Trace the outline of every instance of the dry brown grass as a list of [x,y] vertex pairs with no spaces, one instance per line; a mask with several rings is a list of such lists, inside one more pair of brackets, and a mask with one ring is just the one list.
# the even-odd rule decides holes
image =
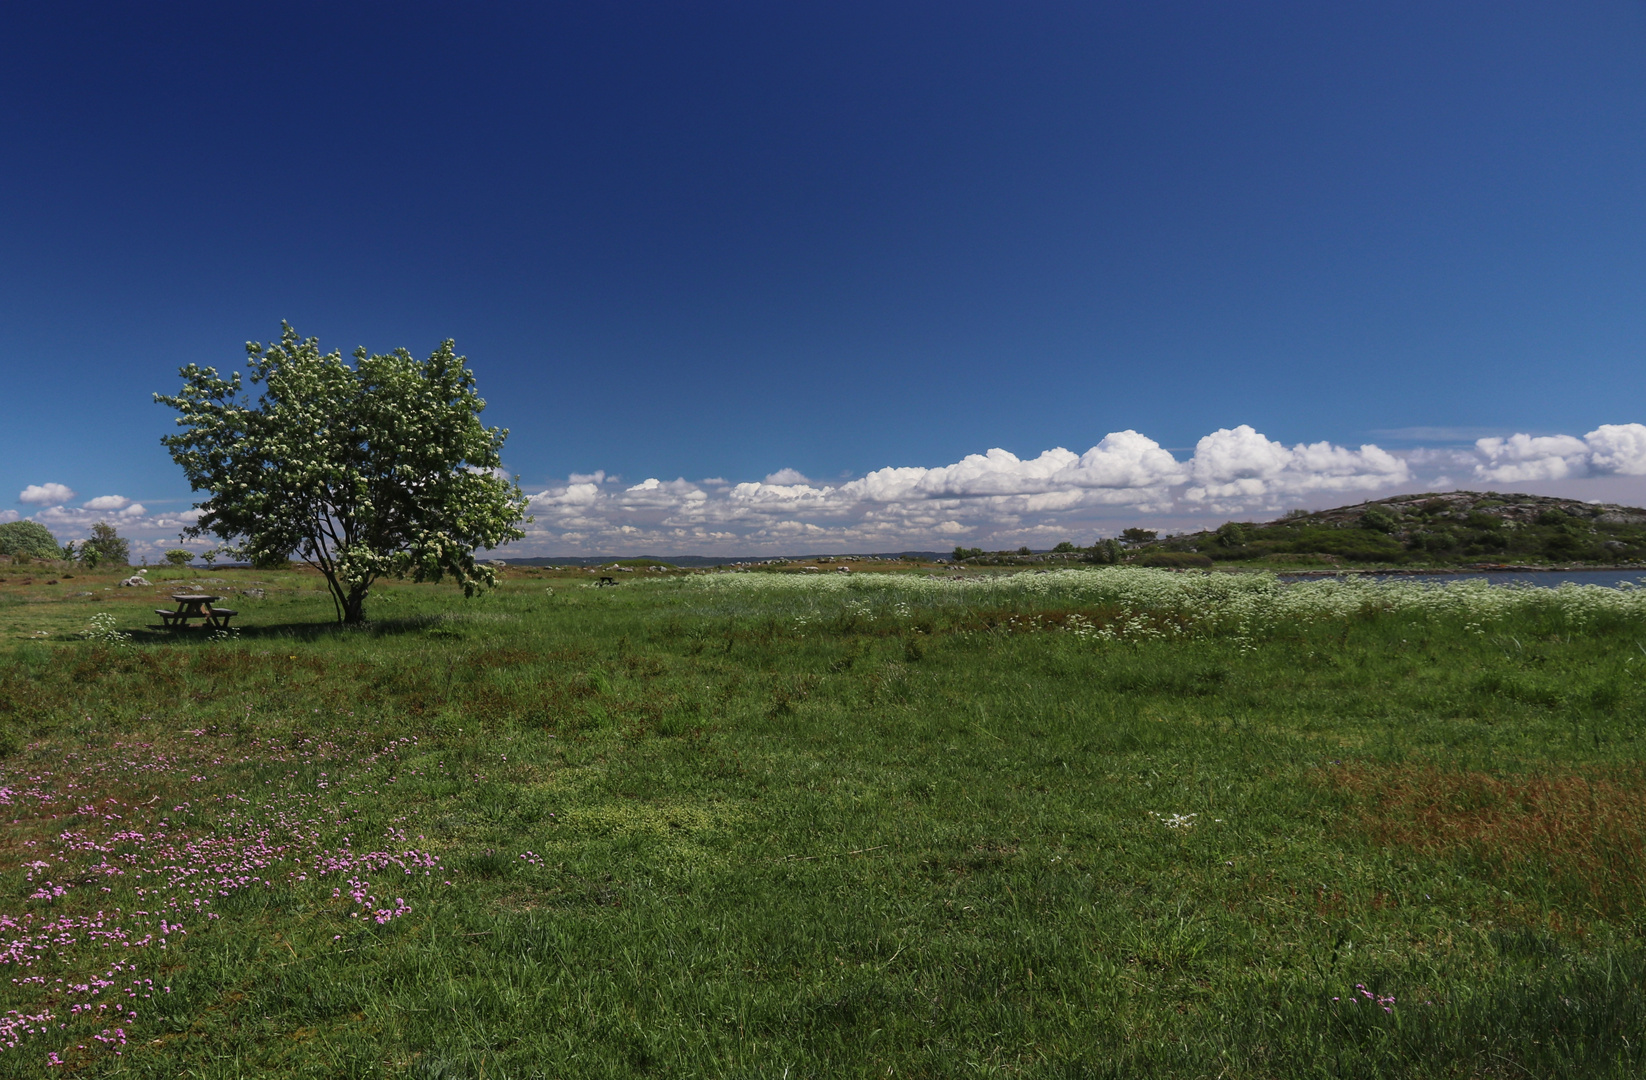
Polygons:
[[1326,781],[1354,801],[1354,828],[1379,845],[1405,848],[1436,856],[1460,857],[1494,880],[1517,891],[1541,887],[1550,907],[1566,907],[1573,915],[1623,919],[1646,912],[1646,773],[1639,767],[1496,775],[1475,771],[1447,771],[1432,766],[1394,767],[1348,764],[1326,773]]

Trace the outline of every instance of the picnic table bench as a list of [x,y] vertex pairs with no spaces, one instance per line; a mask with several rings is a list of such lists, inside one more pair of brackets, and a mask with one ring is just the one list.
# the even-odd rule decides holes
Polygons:
[[156,609],[156,613],[161,617],[163,625],[168,628],[189,627],[189,619],[198,618],[203,619],[202,627],[227,628],[231,617],[239,613],[235,610],[214,606],[221,597],[201,594],[173,594],[171,598],[178,604],[176,610]]

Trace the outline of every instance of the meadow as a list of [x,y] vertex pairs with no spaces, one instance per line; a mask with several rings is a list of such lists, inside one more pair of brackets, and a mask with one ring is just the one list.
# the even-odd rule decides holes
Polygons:
[[[950,579],[939,574],[634,573],[603,589],[584,571],[509,568],[499,588],[469,601],[443,587],[388,583],[373,593],[366,629],[338,630],[317,578],[304,572],[151,570],[157,588],[117,589],[112,575],[10,566],[0,589],[0,1076],[819,1077],[1632,1077],[1646,1072],[1645,590],[1452,586],[1109,568]],[[231,633],[148,631],[157,595],[183,585],[221,593],[241,612]]]

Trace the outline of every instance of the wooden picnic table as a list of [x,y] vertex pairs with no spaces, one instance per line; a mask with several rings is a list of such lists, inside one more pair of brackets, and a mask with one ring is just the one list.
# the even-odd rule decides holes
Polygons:
[[171,598],[178,603],[176,610],[155,609],[166,627],[189,627],[189,619],[198,618],[203,620],[202,627],[209,626],[227,629],[230,618],[238,611],[214,606],[223,597],[203,594],[173,594]]

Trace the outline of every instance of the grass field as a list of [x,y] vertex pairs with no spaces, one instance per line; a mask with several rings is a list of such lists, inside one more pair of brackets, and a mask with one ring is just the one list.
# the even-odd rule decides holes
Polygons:
[[[372,597],[369,629],[338,631],[317,578],[294,572],[151,572],[159,589],[116,589],[108,576],[12,567],[0,582],[0,838],[0,1076],[480,1076],[1631,1077],[1646,1073],[1646,788],[1642,771],[1646,593],[1308,582],[1122,569],[952,581],[909,575],[639,575],[602,590],[588,574],[511,569],[498,590],[469,602],[441,587],[387,585]],[[230,597],[242,629],[228,636],[147,632],[156,595],[188,581]]]

